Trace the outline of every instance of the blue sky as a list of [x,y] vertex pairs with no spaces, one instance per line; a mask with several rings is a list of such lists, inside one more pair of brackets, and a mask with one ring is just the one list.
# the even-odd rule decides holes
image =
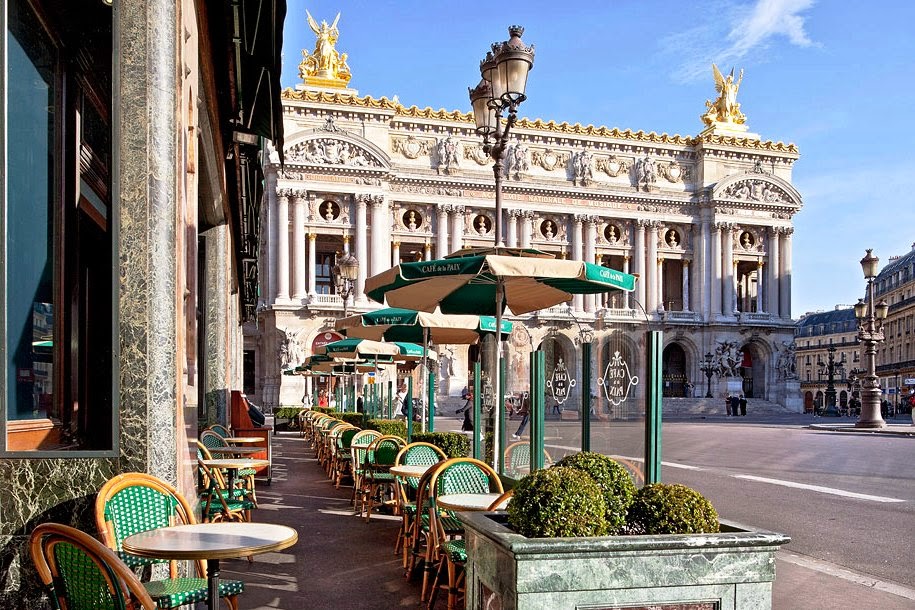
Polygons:
[[915,34],[915,2],[878,0],[865,3],[842,0],[678,0],[600,0],[562,3],[537,0],[514,3],[374,0],[370,1],[288,0],[284,45],[283,86],[297,85],[301,49],[314,49],[314,39],[304,11],[330,23],[340,11],[338,51],[347,53],[353,76],[350,86],[363,95],[397,97],[403,104],[470,111],[466,88],[479,82],[479,61],[491,42],[505,40],[509,24],[525,25],[524,42],[536,44],[536,55],[521,116],[693,136],[704,128],[699,117],[715,94],[710,64],[715,61],[724,72],[733,66],[746,71],[738,98],[750,129],[766,140],[795,142],[801,154],[792,179],[804,198],[804,208],[794,217],[792,315],[853,303],[864,293],[864,282],[858,260],[872,247],[883,265],[892,256],[908,253],[915,239],[915,211],[911,185],[915,172],[912,138],[915,127]]

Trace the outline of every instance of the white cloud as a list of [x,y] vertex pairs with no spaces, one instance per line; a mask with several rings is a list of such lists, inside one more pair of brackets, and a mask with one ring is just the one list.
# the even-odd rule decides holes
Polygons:
[[673,75],[675,82],[688,82],[707,77],[711,62],[726,65],[744,58],[752,52],[766,48],[774,38],[785,37],[791,44],[802,47],[816,46],[805,30],[805,17],[800,14],[814,6],[816,0],[758,0],[751,5],[726,1],[707,5],[707,12],[700,16],[702,24],[666,37],[661,42],[664,53],[681,58],[681,63]]

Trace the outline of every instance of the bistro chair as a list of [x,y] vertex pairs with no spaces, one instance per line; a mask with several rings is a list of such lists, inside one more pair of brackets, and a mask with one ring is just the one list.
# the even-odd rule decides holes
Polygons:
[[[252,468],[243,468],[238,470],[237,477],[246,490],[246,495],[252,502],[257,503],[256,497],[255,480],[256,469]],[[230,447],[229,443],[221,436],[210,429],[201,432],[199,440],[207,449]],[[204,459],[211,459],[211,457],[207,457]]]
[[213,424],[206,429],[216,434],[223,438],[231,437],[232,435],[228,428],[221,424]]
[[239,494],[245,490],[229,490],[222,473],[219,469],[206,467],[202,458],[198,457],[198,468],[202,486],[200,497],[202,508],[203,521],[207,522],[228,521],[250,521],[251,510],[258,507],[253,501]]
[[342,479],[352,472],[351,453],[351,446],[353,438],[362,430],[357,427],[353,426],[342,431],[338,436],[336,440],[336,447],[332,463],[332,473],[335,484],[335,488],[339,489]]
[[[506,476],[516,479],[526,475],[530,473],[531,454],[530,449],[530,443],[527,441],[519,441],[510,444],[505,449],[503,462]],[[544,463],[546,467],[552,464],[552,459],[548,452],[544,449]]]
[[363,479],[363,489],[360,513],[365,512],[365,521],[369,522],[373,507],[388,504],[383,498],[384,488],[388,488],[393,503],[395,497],[394,490],[394,477],[390,472],[390,467],[394,465],[397,455],[406,443],[401,437],[393,435],[387,435],[377,438],[367,449]]
[[71,610],[154,610],[158,607],[137,576],[109,549],[87,534],[69,526],[53,523],[44,523],[37,526],[30,535],[29,551],[41,581],[48,591],[53,607]]
[[362,430],[353,437],[350,447],[351,457],[351,469],[353,481],[353,492],[351,500],[354,510],[358,508],[357,501],[361,500],[362,485],[363,477],[365,470],[365,463],[368,447],[378,438],[382,436],[381,431],[371,430]]
[[[402,527],[398,534],[394,551],[396,555],[402,548],[403,566],[407,567],[408,555],[412,546],[412,538],[413,522],[417,512],[416,499],[419,482],[421,477],[395,477],[395,486],[399,500],[402,522]],[[426,465],[430,466],[447,459],[446,454],[438,447],[429,443],[421,442],[416,442],[407,445],[401,449],[395,460],[395,465]]]
[[[205,566],[203,561],[195,561],[196,578],[178,578],[178,561],[172,561],[142,558],[125,553],[122,549],[122,540],[134,534],[171,525],[193,524],[197,522],[192,509],[185,498],[170,484],[146,473],[124,473],[109,480],[98,493],[95,504],[95,521],[100,538],[107,547],[118,554],[125,564],[132,569],[160,563],[169,563],[169,579],[144,583],[145,588],[160,608],[176,608],[183,605],[209,599]],[[244,591],[244,582],[236,580],[219,580],[220,595],[233,610],[237,608],[237,595]]]
[[[430,528],[433,533],[432,541],[428,546],[435,551],[428,556],[429,563],[437,565],[429,599],[429,608],[433,608],[439,588],[446,588],[448,596],[447,606],[449,610],[456,608],[458,598],[463,592],[464,570],[467,557],[465,541],[455,537],[463,535],[463,526],[452,511],[440,510],[436,504],[436,498],[441,495],[450,494],[498,493],[505,494],[499,475],[487,464],[472,458],[455,458],[445,462],[433,475],[430,480]],[[447,583],[443,585],[439,584],[443,573],[447,573]],[[425,599],[426,583],[425,577],[421,599]]]
[[330,430],[327,437],[327,447],[325,451],[325,470],[330,480],[333,481],[334,477],[338,447],[338,441],[341,434],[345,431],[357,427],[344,422],[339,425],[335,425]]

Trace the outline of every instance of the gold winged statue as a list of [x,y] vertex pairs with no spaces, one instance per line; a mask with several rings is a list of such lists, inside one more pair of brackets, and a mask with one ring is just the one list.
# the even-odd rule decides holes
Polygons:
[[341,54],[334,48],[340,34],[337,26],[340,16],[340,12],[329,26],[326,21],[322,21],[319,25],[306,9],[308,24],[317,37],[314,51],[310,53],[306,50],[302,50],[303,59],[299,65],[299,75],[306,84],[312,85],[338,87],[346,87],[351,77],[350,70],[346,62],[347,54]]
[[715,64],[711,64],[716,83],[716,91],[720,94],[714,102],[707,100],[706,104],[708,111],[700,116],[706,125],[711,126],[716,123],[727,123],[741,125],[745,123],[746,119],[745,115],[740,112],[740,104],[735,100],[743,77],[743,69],[735,82],[734,77],[734,68],[725,78]]

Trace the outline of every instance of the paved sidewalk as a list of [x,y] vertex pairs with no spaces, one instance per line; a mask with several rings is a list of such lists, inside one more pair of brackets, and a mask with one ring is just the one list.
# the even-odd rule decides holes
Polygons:
[[[255,556],[252,563],[242,560],[222,561],[223,577],[244,579],[247,591],[238,599],[242,609],[273,609],[296,610],[326,609],[343,610],[387,610],[395,608],[419,608],[420,583],[405,581],[399,557],[392,554],[400,520],[384,515],[373,517],[369,524],[354,515],[349,503],[350,489],[337,489],[326,479],[311,450],[296,433],[280,433],[275,436],[273,484],[258,486],[259,509],[254,512],[254,520],[291,526],[299,532],[299,543],[283,552]],[[915,607],[915,591],[890,584],[873,582],[862,576],[825,563],[812,561],[792,553],[789,544],[778,555],[773,607],[778,610],[813,610],[852,609],[911,610]],[[445,608],[441,599],[437,607]]]

